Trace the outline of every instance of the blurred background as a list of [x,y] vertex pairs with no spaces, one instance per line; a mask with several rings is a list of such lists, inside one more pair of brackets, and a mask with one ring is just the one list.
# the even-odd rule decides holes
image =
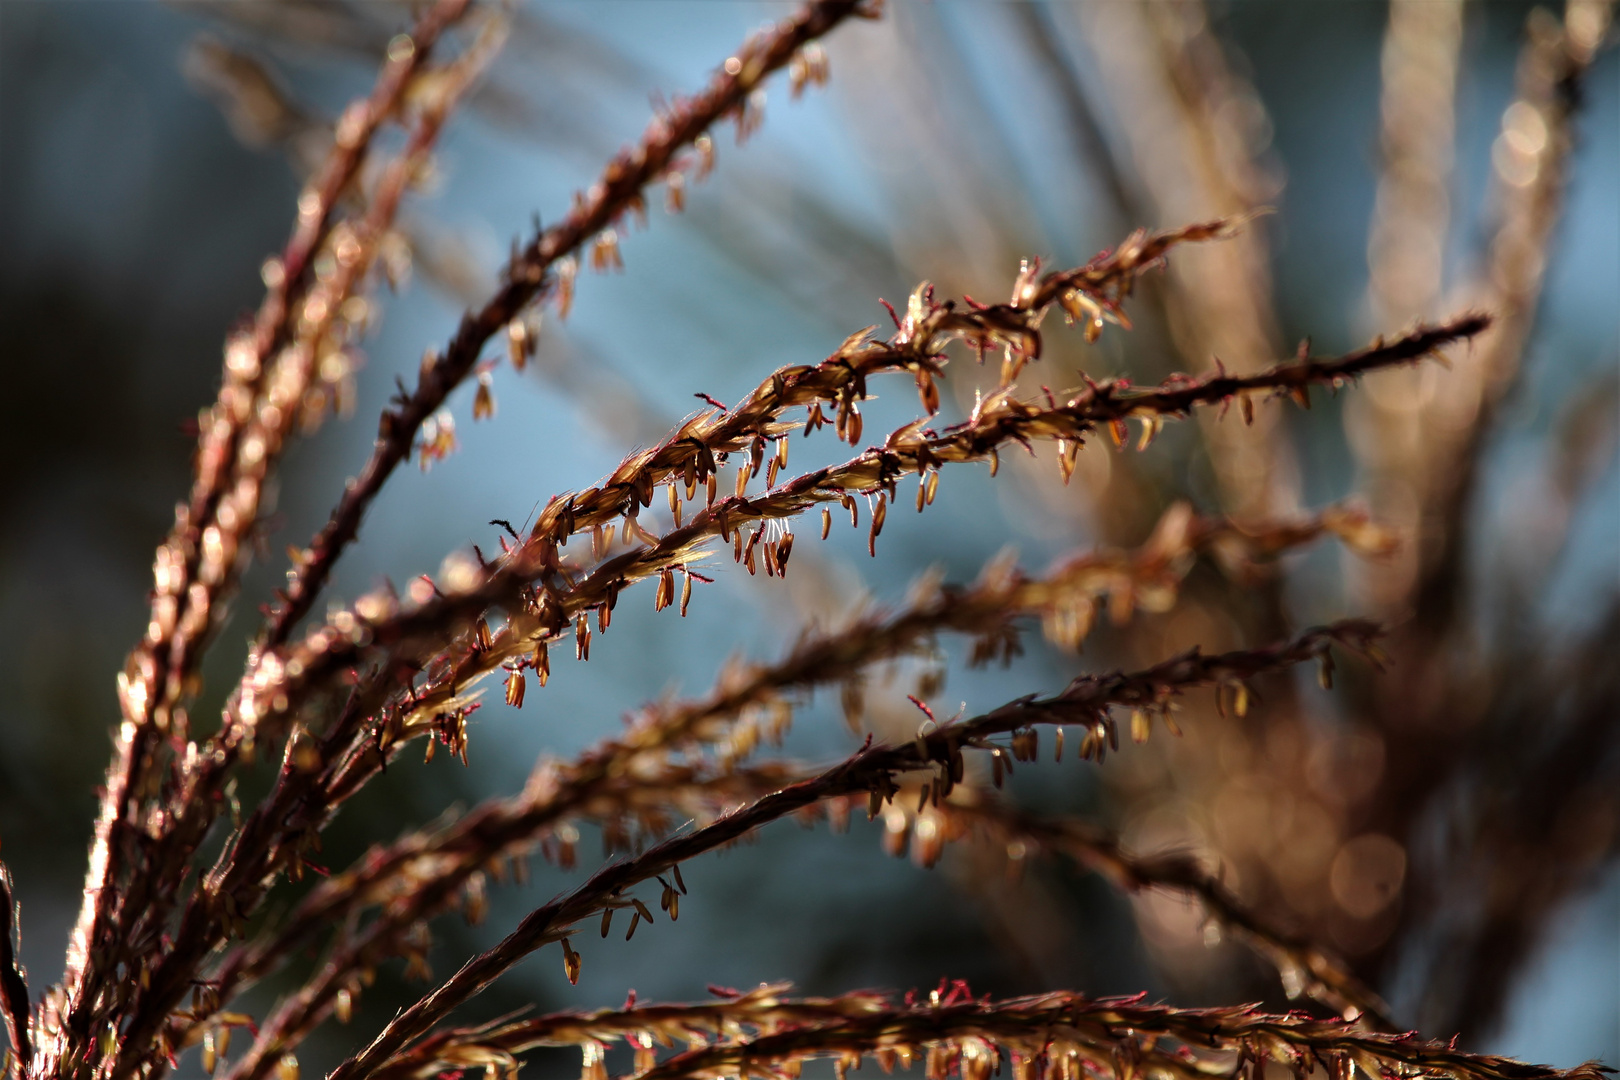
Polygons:
[[[1077,547],[1140,544],[1173,500],[1258,521],[1358,496],[1408,543],[1371,565],[1326,544],[1287,558],[1259,585],[1196,569],[1177,608],[1100,630],[1079,657],[1038,640],[1008,668],[968,669],[962,641],[940,641],[948,678],[935,707],[979,711],[1096,669],[1263,641],[1329,618],[1362,613],[1400,623],[1387,676],[1352,670],[1340,691],[1276,684],[1244,723],[1190,702],[1184,737],[1128,747],[1105,763],[1022,768],[1008,793],[1019,804],[1107,824],[1135,851],[1194,851],[1265,916],[1328,943],[1426,1033],[1554,1065],[1620,1061],[1620,675],[1615,668],[1620,507],[1615,461],[1620,323],[1620,67],[1611,48],[1587,71],[1566,149],[1554,83],[1536,65],[1565,16],[1516,2],[1127,4],[899,3],[828,38],[832,83],[794,102],[773,82],[763,127],[742,146],[719,131],[716,174],[622,242],[623,273],[582,274],[570,319],[546,312],[538,365],[496,372],[497,417],[473,424],[470,389],[452,399],[461,449],[428,471],[402,470],[337,572],[334,597],[436,570],[448,552],[496,542],[491,517],[523,522],[553,493],[587,486],[694,411],[696,391],[733,403],[777,365],[816,362],[927,278],[946,296],[1004,297],[1023,257],[1071,267],[1129,234],[1268,204],[1277,209],[1238,241],[1175,255],[1094,347],[1049,321],[1048,354],[1022,379],[1032,389],[1121,373],[1146,382],[1220,358],[1239,369],[1287,356],[1305,335],[1324,356],[1475,303],[1505,313],[1508,328],[1446,369],[1396,373],[1303,411],[1268,405],[1254,428],[1176,424],[1145,454],[1091,445],[1065,487],[1048,457],[948,474],[928,515],[894,514],[872,560],[862,529],[797,547],[787,581],[721,568],[684,621],[631,602],[585,665],[566,660],[521,713],[492,701],[473,717],[471,759],[395,768],[338,820],[324,852],[335,865],[448,807],[518,790],[537,756],[576,754],[649,698],[705,690],[729,653],[769,660],[809,617],[829,621],[867,595],[892,605],[927,567],[963,582],[1009,543],[1032,570]],[[0,360],[12,404],[0,429],[0,851],[20,883],[24,959],[36,994],[59,975],[116,707],[112,678],[143,627],[152,553],[189,481],[192,419],[216,391],[224,333],[259,303],[259,264],[285,242],[301,178],[411,12],[385,3],[8,3],[0,10]],[[977,992],[1136,992],[1183,1003],[1287,1000],[1274,972],[1234,943],[1209,943],[1198,911],[1162,896],[1128,897],[1058,862],[1006,875],[1006,853],[964,842],[931,871],[883,855],[876,825],[841,836],[780,823],[750,845],[691,866],[683,921],[589,948],[578,987],[544,954],[476,1003],[475,1014],[703,996],[704,987],[789,978],[808,994],[967,979]],[[768,3],[620,0],[515,6],[507,49],[443,140],[432,178],[408,204],[381,327],[366,341],[351,408],[287,455],[269,534],[210,662],[201,716],[222,700],[289,545],[311,536],[367,453],[385,397],[493,286],[509,243],[554,217],[645,124],[652,95],[694,90],[749,31],[791,9]],[[440,976],[597,862],[587,834],[577,872],[541,867],[527,886],[497,888],[482,927],[442,919],[433,956]],[[420,990],[392,969],[349,1026],[323,1029],[304,1067],[329,1066]],[[858,744],[829,692],[802,708],[784,753],[829,762]],[[868,725],[907,733],[916,664],[868,689]],[[953,353],[943,420],[960,419],[996,373]],[[866,442],[916,415],[908,383],[875,383]],[[794,471],[842,456],[826,438],[794,442]],[[261,1013],[282,981],[249,999]]]

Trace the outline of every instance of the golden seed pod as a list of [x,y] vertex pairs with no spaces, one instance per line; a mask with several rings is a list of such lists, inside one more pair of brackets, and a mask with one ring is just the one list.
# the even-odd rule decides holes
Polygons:
[[563,941],[565,973],[570,983],[577,985],[581,969],[581,956],[572,949],[568,942]]
[[496,409],[490,373],[486,371],[479,373],[472,412],[475,421],[491,418],[495,415]]
[[1149,713],[1141,709],[1133,709],[1131,715],[1131,733],[1133,741],[1139,744],[1144,743],[1148,740],[1151,730],[1151,718]]

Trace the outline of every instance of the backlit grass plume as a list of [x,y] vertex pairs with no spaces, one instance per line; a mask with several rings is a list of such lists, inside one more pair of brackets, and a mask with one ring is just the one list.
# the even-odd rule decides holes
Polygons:
[[[372,91],[337,117],[326,158],[307,179],[285,249],[264,264],[265,299],[253,318],[226,339],[219,395],[201,414],[192,486],[154,560],[147,629],[116,678],[121,714],[61,984],[30,991],[15,955],[12,882],[0,866],[0,1000],[15,1080],[156,1080],[194,1054],[204,1072],[227,1080],[297,1080],[301,1046],[323,1023],[349,1020],[382,964],[427,978],[432,920],[450,911],[488,918],[490,892],[536,855],[573,870],[583,825],[600,830],[608,853],[585,879],[508,928],[374,1032],[329,1080],[455,1080],[471,1069],[514,1076],[528,1051],[574,1045],[586,1080],[608,1080],[607,1049],[630,1046],[626,1075],[640,1080],[794,1077],[808,1061],[923,1069],[930,1080],[1297,1076],[1598,1080],[1598,1065],[1561,1072],[1456,1048],[1461,1025],[1419,1035],[1376,989],[1428,774],[1445,774],[1468,756],[1437,714],[1490,707],[1463,693],[1456,631],[1461,508],[1472,498],[1484,430],[1510,393],[1541,282],[1568,159],[1575,90],[1607,29],[1608,5],[1572,2],[1564,22],[1539,15],[1506,125],[1499,245],[1486,286],[1441,318],[1428,303],[1393,319],[1365,348],[1322,356],[1307,344],[1270,355],[1267,303],[1254,265],[1264,208],[1238,197],[1260,182],[1223,139],[1222,103],[1252,95],[1207,31],[1158,4],[1093,12],[1150,115],[1172,98],[1188,126],[1131,132],[1139,157],[1182,164],[1185,184],[1158,175],[1145,187],[1158,206],[1198,203],[1201,182],[1223,205],[1193,221],[1143,222],[1098,256],[1069,269],[1028,258],[1005,285],[1005,301],[981,301],[924,280],[882,323],[750,380],[755,388],[729,406],[692,385],[703,406],[601,479],[569,491],[522,490],[533,518],[520,528],[502,519],[499,550],[454,554],[437,575],[389,584],[312,616],[338,563],[398,467],[456,450],[454,393],[469,388],[473,420],[493,417],[502,365],[520,372],[536,357],[542,311],[564,319],[581,288],[579,268],[634,271],[633,222],[660,196],[680,213],[715,167],[715,128],[763,123],[763,91],[784,77],[795,94],[828,81],[830,38],[884,16],[876,0],[816,0],[768,25],[723,58],[705,88],[661,102],[642,135],[569,204],[514,244],[493,293],[469,311],[378,418],[372,452],[309,542],[296,545],[217,724],[196,714],[202,660],[265,526],[268,485],[295,438],[348,411],[361,336],[398,264],[401,204],[426,178],[442,132],[480,85],[510,34],[511,11],[469,0],[436,0],[392,40]],[[531,953],[561,965],[571,983],[590,959],[591,943],[704,901],[681,869],[789,817],[841,827],[864,812],[890,852],[927,866],[970,847],[1016,870],[1038,854],[1068,859],[1135,897],[1170,894],[1198,907],[1206,936],[1248,944],[1308,1011],[1185,1007],[1067,992],[977,998],[960,982],[922,996],[855,990],[840,997],[789,997],[785,984],[719,993],[703,1005],[639,1004],[469,1024],[457,1011]],[[1197,417],[1185,438],[1202,441],[1230,514],[1163,497],[1155,524],[1113,545],[1071,550],[1043,570],[988,562],[973,581],[920,576],[902,604],[868,604],[830,624],[807,624],[779,657],[739,656],[713,687],[664,700],[573,758],[548,754],[520,790],[379,843],[351,866],[322,866],[321,835],[351,798],[386,771],[417,768],[404,752],[467,755],[481,694],[545,710],[553,665],[592,660],[593,645],[633,603],[668,614],[670,636],[717,575],[799,575],[833,530],[853,529],[883,559],[884,524],[895,514],[926,514],[972,471],[1031,456],[1104,505],[1147,483],[1127,455],[1154,456],[1172,424]],[[1244,855],[1242,881],[1191,850],[1140,852],[1103,822],[1021,808],[1011,777],[1040,768],[1094,769],[1105,777],[1121,755],[1160,753],[1196,799],[1219,756],[1164,749],[1188,731],[1230,737],[1287,729],[1294,747],[1311,739],[1292,669],[1308,664],[1329,691],[1349,660],[1353,688],[1336,707],[1385,733],[1390,761],[1367,802],[1345,803],[1346,842],[1314,873],[1357,931],[1257,903],[1282,854]],[[1293,510],[1280,480],[1281,409],[1354,394],[1364,379],[1468,379],[1476,413],[1441,434],[1400,432],[1413,415],[1388,396],[1362,422],[1388,437],[1359,459],[1398,528],[1356,502]],[[1008,662],[1035,627],[1071,659],[1102,624],[1141,659],[993,706],[937,715],[922,688],[911,704],[885,700],[878,669],[908,662],[937,690],[945,656],[940,640],[959,635],[970,663]],[[1366,614],[1295,632],[1287,624],[1272,562],[1325,536],[1363,560]],[[1138,305],[1166,313],[1185,354],[1214,342],[1229,354],[1141,384],[1119,377],[1069,376],[1053,357],[1126,333]],[[865,737],[831,765],[782,757],[774,748],[818,688],[837,691],[847,721]],[[1394,315],[1397,273],[1420,274],[1403,230],[1439,227],[1406,202],[1380,210],[1374,280],[1381,315]],[[1193,607],[1226,636],[1148,655],[1136,616]],[[1444,57],[1455,49],[1455,19],[1418,20],[1396,3],[1391,40]],[[863,410],[878,386],[917,395],[915,419],[874,431]],[[1389,120],[1391,161],[1404,155],[1433,173],[1450,159]],[[1546,915],[1550,899],[1497,886],[1503,926]],[[320,959],[270,1005],[243,996],[314,949]],[[1303,785],[1304,770],[1250,761],[1251,790]],[[1082,447],[1118,455],[1114,486],[1097,487],[1080,466]],[[795,471],[790,447],[836,441],[843,461]],[[1476,823],[1485,839],[1509,849],[1505,810]],[[1390,173],[1389,197],[1439,181]],[[1607,778],[1600,753],[1580,772],[1581,791]],[[1480,342],[1488,364],[1446,374]],[[1369,946],[1357,935],[1377,917],[1390,923]]]

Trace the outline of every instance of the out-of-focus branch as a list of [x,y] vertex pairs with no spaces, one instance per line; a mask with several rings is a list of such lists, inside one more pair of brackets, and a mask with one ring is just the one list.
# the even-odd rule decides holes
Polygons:
[[[1301,992],[1352,1018],[1365,1014],[1384,1030],[1393,1030],[1386,1003],[1339,958],[1307,936],[1287,933],[1263,921],[1191,855],[1171,854],[1138,857],[1125,851],[1117,838],[1090,823],[1071,819],[1047,818],[1024,813],[989,797],[958,798],[926,810],[909,824],[915,843],[928,842],[935,849],[969,831],[978,831],[1004,847],[1014,843],[1064,856],[1098,873],[1120,889],[1133,893],[1148,889],[1169,889],[1194,897],[1222,929],[1233,934],[1278,968],[1292,997]],[[897,801],[888,813],[910,811]],[[931,815],[936,819],[923,828],[924,819]]]
[[1449,191],[1455,144],[1455,100],[1463,24],[1464,0],[1399,0],[1391,5],[1382,49],[1381,148],[1382,165],[1368,248],[1370,305],[1379,326],[1432,317],[1441,296],[1443,261],[1451,203]]
[[[1493,146],[1495,223],[1479,293],[1498,315],[1498,322],[1439,394],[1423,403],[1424,447],[1407,456],[1415,499],[1425,509],[1416,543],[1418,561],[1393,612],[1410,617],[1399,630],[1401,665],[1366,704],[1367,717],[1377,724],[1387,747],[1387,763],[1379,789],[1367,804],[1363,826],[1393,836],[1415,836],[1420,816],[1472,758],[1465,750],[1491,712],[1491,696],[1470,697],[1466,689],[1496,671],[1517,670],[1524,658],[1498,657],[1479,667],[1468,660],[1478,641],[1461,650],[1456,643],[1467,610],[1464,584],[1471,565],[1470,525],[1482,457],[1500,409],[1512,392],[1536,316],[1554,232],[1561,215],[1582,80],[1610,24],[1612,4],[1571,0],[1562,22],[1542,9],[1531,14],[1528,39],[1520,55],[1518,96],[1503,114],[1502,131]],[[1386,949],[1369,958],[1369,970],[1389,964],[1405,942],[1415,908],[1402,912],[1402,923]],[[1504,731],[1493,734],[1515,747],[1529,735]],[[1553,783],[1553,791],[1573,796],[1579,786]],[[1421,892],[1428,884],[1416,879],[1414,889]]]
[[1120,218],[1127,221],[1151,220],[1154,215],[1148,212],[1138,191],[1124,173],[1110,145],[1102,124],[1091,104],[1072,61],[1059,44],[1061,39],[1048,8],[1044,5],[1020,4],[1008,6],[1008,14],[1020,31],[1026,49],[1046,72],[1066,121],[1065,131],[1075,144],[1076,156],[1084,167],[1098,176]]
[[1614,466],[1620,443],[1620,356],[1610,356],[1614,362],[1594,378],[1584,379],[1569,390],[1554,417],[1546,464],[1528,497],[1518,506],[1507,524],[1511,538],[1498,555],[1502,591],[1499,597],[1514,625],[1526,625],[1562,570],[1566,568],[1578,518],[1601,481]]
[[332,125],[311,114],[291,97],[274,72],[256,57],[208,35],[202,35],[189,44],[181,67],[190,84],[216,102],[238,140],[253,148],[280,147],[290,156],[301,179],[319,168],[324,146],[311,158],[310,150],[318,144],[329,144],[332,137]]
[[1620,672],[1613,663],[1613,643],[1620,632],[1620,600],[1611,599],[1608,610],[1579,644],[1563,654],[1512,657],[1494,681],[1493,706],[1480,724],[1478,741],[1463,749],[1455,780],[1465,794],[1454,802],[1463,809],[1445,823],[1450,843],[1425,861],[1408,920],[1427,945],[1420,957],[1403,958],[1426,965],[1425,992],[1416,1013],[1426,1030],[1460,1033],[1466,1041],[1496,1028],[1517,975],[1556,924],[1555,914],[1592,885],[1620,853],[1620,799],[1620,743],[1613,719],[1620,714]]
[[[1203,3],[1084,4],[1079,10],[1114,104],[1117,122],[1136,158],[1136,174],[1166,220],[1249,213],[1276,197],[1276,186],[1259,159],[1269,141],[1269,118],[1256,92],[1234,71],[1211,27]],[[1235,243],[1177,262],[1168,275],[1170,330],[1184,361],[1193,370],[1204,370],[1218,358],[1240,372],[1251,373],[1261,357],[1276,354],[1280,337],[1273,312],[1269,258],[1263,227],[1256,227]],[[1295,461],[1278,413],[1266,412],[1247,430],[1206,424],[1203,429],[1226,509],[1237,516],[1273,516],[1296,510],[1299,498]]]
[[1458,581],[1467,564],[1466,519],[1473,506],[1481,455],[1500,405],[1515,383],[1537,314],[1555,228],[1561,217],[1583,80],[1610,25],[1613,7],[1611,0],[1569,0],[1562,24],[1541,8],[1531,14],[1528,42],[1520,60],[1518,97],[1503,114],[1502,131],[1493,146],[1498,219],[1488,252],[1483,294],[1477,300],[1499,317],[1492,334],[1482,339],[1478,359],[1458,369],[1468,374],[1468,383],[1449,387],[1437,400],[1443,412],[1429,420],[1439,442],[1427,459],[1433,463],[1433,516],[1421,539],[1422,560],[1410,603],[1418,621],[1428,627],[1441,627],[1456,614]]
[[[1532,14],[1519,64],[1517,97],[1503,114],[1501,132],[1493,146],[1493,225],[1480,280],[1467,290],[1470,300],[1499,315],[1499,324],[1441,391],[1430,382],[1402,382],[1398,376],[1370,389],[1368,411],[1354,417],[1353,442],[1364,458],[1381,516],[1400,515],[1418,539],[1392,573],[1366,585],[1387,612],[1416,615],[1425,633],[1437,632],[1456,614],[1458,576],[1467,564],[1466,519],[1472,505],[1479,459],[1499,405],[1515,382],[1537,312],[1551,244],[1562,209],[1582,80],[1609,26],[1612,7],[1606,1],[1572,0],[1562,23],[1540,8]],[[1385,139],[1388,162],[1371,252],[1375,303],[1387,306],[1404,297],[1403,317],[1421,316],[1437,295],[1445,222],[1444,187],[1450,158],[1449,123],[1442,123],[1451,97],[1443,76],[1454,69],[1458,15],[1448,2],[1395,5],[1387,53],[1386,80]],[[1419,136],[1449,141],[1419,144]]]
[[[1455,99],[1463,25],[1464,0],[1400,0],[1391,4],[1382,52],[1381,146],[1382,164],[1368,248],[1370,310],[1377,325],[1393,325],[1433,315],[1439,303],[1451,204],[1449,191],[1455,144]],[[1381,515],[1408,535],[1421,536],[1427,485],[1421,475],[1437,466],[1429,448],[1432,414],[1459,392],[1454,381],[1441,394],[1430,375],[1410,371],[1380,375],[1349,410],[1347,423],[1369,495]],[[1377,575],[1361,574],[1361,587],[1384,610],[1405,606],[1423,558],[1422,544],[1411,544]]]

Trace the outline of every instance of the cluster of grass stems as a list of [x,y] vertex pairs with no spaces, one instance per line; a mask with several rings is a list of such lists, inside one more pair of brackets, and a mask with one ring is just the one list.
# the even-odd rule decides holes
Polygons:
[[[493,414],[492,372],[503,361],[520,372],[535,352],[539,307],[568,314],[579,265],[620,266],[620,238],[660,187],[672,212],[713,166],[716,125],[757,126],[764,83],[787,68],[796,92],[828,76],[821,38],[853,19],[880,17],[873,0],[817,0],[741,45],[697,95],[673,99],[556,222],[514,248],[494,295],[470,313],[380,417],[374,450],[316,537],[298,549],[218,725],[193,723],[199,666],[245,566],[279,457],[343,396],[400,202],[424,169],[442,129],[502,44],[502,14],[439,0],[391,44],[373,91],[341,114],[328,157],[304,188],[285,252],[266,263],[264,304],[227,342],[219,398],[202,416],[193,485],[156,557],[149,627],[117,680],[122,714],[62,983],[32,1001],[13,952],[11,881],[0,867],[0,989],[15,1079],[157,1080],[188,1052],[223,1080],[294,1080],[300,1043],[331,1016],[346,1021],[379,965],[396,958],[425,973],[428,921],[452,909],[481,920],[488,890],[536,851],[571,868],[578,822],[599,824],[611,848],[636,849],[530,915],[389,1022],[329,1080],[423,1079],[475,1069],[512,1076],[535,1046],[580,1046],[585,1080],[606,1080],[606,1047],[630,1045],[638,1080],[795,1076],[804,1061],[925,1067],[929,1079],[1140,1077],[1261,1076],[1270,1062],[1301,1075],[1595,1080],[1597,1065],[1564,1072],[1466,1052],[1396,1029],[1387,1004],[1330,947],[1268,922],[1191,856],[1139,856],[1092,822],[1024,813],[992,789],[1047,747],[1101,764],[1125,742],[1176,735],[1182,695],[1213,688],[1219,707],[1244,714],[1258,679],[1309,662],[1331,688],[1336,653],[1380,661],[1378,626],[1357,618],[1236,652],[1179,654],[1137,671],[1081,676],[1052,696],[1028,695],[972,717],[926,718],[914,740],[867,744],[831,768],[754,755],[788,726],[800,691],[837,685],[853,725],[861,717],[865,672],[895,658],[931,655],[940,634],[966,635],[977,663],[1018,652],[1021,621],[1035,618],[1054,644],[1077,649],[1099,618],[1170,609],[1193,564],[1210,560],[1238,581],[1278,555],[1330,535],[1368,557],[1389,555],[1394,534],[1350,504],[1260,521],[1204,516],[1177,502],[1138,549],[1078,551],[1038,574],[1000,558],[965,586],[924,577],[900,607],[859,611],[834,628],[807,629],[779,660],[734,663],[706,695],[647,706],[624,731],[569,761],[542,759],[523,790],[399,839],[316,884],[276,919],[263,918],[272,888],[310,866],[321,833],[348,800],[413,744],[463,755],[481,681],[496,675],[514,707],[545,686],[558,647],[584,660],[622,599],[687,610],[706,560],[727,552],[751,574],[788,575],[793,553],[844,522],[866,531],[872,556],[888,514],[933,504],[945,473],[1048,446],[1066,483],[1087,440],[1149,448],[1164,423],[1201,412],[1235,426],[1278,397],[1304,406],[1375,371],[1441,360],[1447,348],[1490,337],[1495,314],[1475,310],[1387,335],[1348,355],[1262,358],[1143,386],[1103,379],[1058,396],[1020,385],[1057,315],[1088,341],[1127,318],[1135,284],[1188,246],[1233,243],[1246,215],[1133,234],[1082,266],[1052,272],[1028,262],[1001,304],[942,297],[924,282],[885,333],[857,329],[826,359],[777,369],[733,407],[715,401],[592,487],[556,496],[494,556],[465,557],[400,594],[387,586],[299,630],[388,478],[415,455],[425,463],[454,448],[448,397],[473,382],[475,419]],[[1127,891],[1166,890],[1188,896],[1321,1009],[1273,1016],[1252,1007],[1188,1009],[1065,993],[992,1001],[951,985],[929,995],[796,998],[777,985],[693,1005],[645,1005],[455,1026],[455,1010],[531,953],[550,948],[576,981],[589,936],[677,915],[687,891],[680,867],[787,815],[841,824],[860,811],[881,820],[885,847],[929,865],[964,837],[1075,861]],[[932,427],[949,364],[999,358],[1000,381],[960,423]],[[874,442],[862,425],[869,383],[886,376],[916,385],[920,417]],[[239,1012],[238,997],[335,929],[317,967],[263,1017]],[[789,441],[827,426],[854,451],[844,463],[792,474]],[[231,810],[233,780],[258,760],[278,763],[259,804]],[[376,136],[393,123],[405,129],[403,147],[379,163]],[[477,24],[470,45],[442,60],[451,30]]]

